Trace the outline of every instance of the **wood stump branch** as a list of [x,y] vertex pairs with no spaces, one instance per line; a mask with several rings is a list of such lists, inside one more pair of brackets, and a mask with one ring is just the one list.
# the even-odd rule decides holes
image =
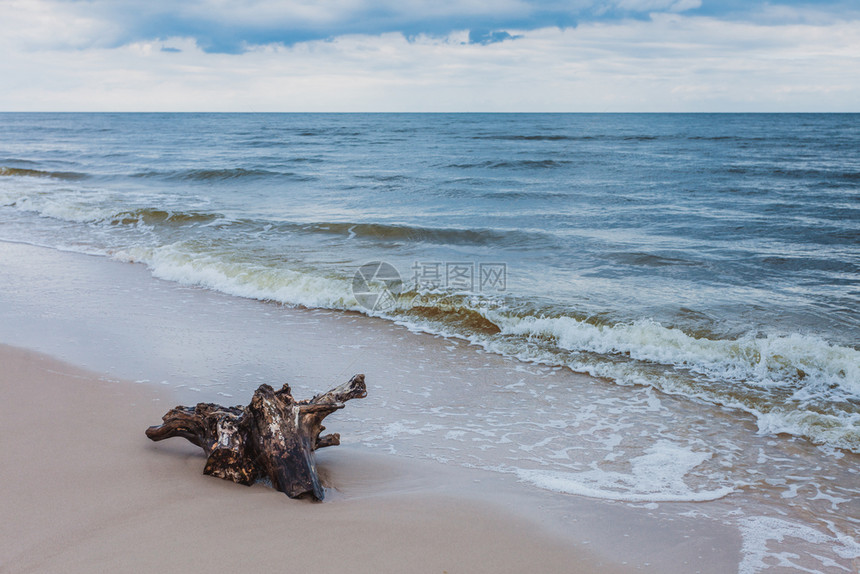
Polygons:
[[225,407],[210,403],[200,403],[194,407],[179,406],[165,413],[162,425],[149,427],[145,433],[153,442],[172,437],[181,437],[202,448],[207,456],[205,474],[248,485],[261,478],[268,478],[276,489],[295,499],[308,494],[319,500],[324,499],[324,490],[318,479],[314,454],[316,449],[340,444],[340,435],[336,433],[319,436],[325,428],[321,423],[329,414],[344,407],[346,401],[367,396],[364,375],[358,374],[342,385],[307,400],[295,401],[287,384],[277,391],[265,383],[256,390],[248,407]]

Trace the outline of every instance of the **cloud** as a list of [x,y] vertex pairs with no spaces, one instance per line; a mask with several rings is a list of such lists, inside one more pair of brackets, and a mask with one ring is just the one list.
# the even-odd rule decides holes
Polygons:
[[498,30],[474,34],[467,27],[444,35],[425,33],[346,34],[287,45],[281,43],[249,44],[241,54],[207,52],[193,36],[173,36],[109,46],[45,50],[19,49],[6,40],[0,70],[5,86],[0,92],[0,110],[163,111],[771,111],[857,111],[860,107],[860,27],[857,20],[822,24],[773,25],[664,12],[646,18],[583,22],[575,27]]
[[0,42],[16,49],[33,50],[52,48],[78,49],[115,44],[121,34],[119,29],[101,14],[90,14],[78,5],[62,2],[39,0],[4,0],[0,5]]
[[702,4],[701,0],[617,0],[613,5],[618,9],[631,12],[653,12],[658,11],[681,12],[697,8],[699,8]]
[[0,31],[11,34],[32,48],[117,46],[172,37],[192,38],[203,51],[217,53],[240,53],[256,46],[277,43],[287,45],[353,34],[375,35],[398,32],[409,38],[422,34],[442,37],[458,30],[473,30],[501,34],[515,30],[526,31],[552,27],[566,28],[585,23],[614,22],[630,19],[647,20],[655,13],[679,13],[755,22],[768,17],[774,23],[803,23],[810,19],[850,19],[858,13],[858,7],[849,0],[821,0],[817,2],[792,0],[753,1],[731,0],[704,3],[700,0],[496,0],[490,3],[483,0],[185,0],[85,0],[5,0],[0,6]]

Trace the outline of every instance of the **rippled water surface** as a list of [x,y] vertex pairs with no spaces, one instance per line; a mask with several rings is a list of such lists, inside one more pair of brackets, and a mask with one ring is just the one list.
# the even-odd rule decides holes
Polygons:
[[[860,132],[856,115],[319,115],[5,114],[0,131],[0,237],[95,253],[148,264],[157,276],[238,295],[312,307],[357,309],[404,322],[420,329],[457,335],[499,352],[629,383],[640,383],[753,413],[764,426],[857,452],[860,448],[860,354],[857,349],[860,331]],[[390,263],[404,283],[373,310],[352,295],[355,270],[370,261]]]

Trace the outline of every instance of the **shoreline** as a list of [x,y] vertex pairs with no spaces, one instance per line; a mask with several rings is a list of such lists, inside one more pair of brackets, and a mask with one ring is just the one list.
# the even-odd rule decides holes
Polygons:
[[[80,379],[137,406],[110,423],[126,433],[109,440],[120,461],[133,449],[131,468],[142,468],[116,506],[160,508],[178,523],[223,521],[224,515],[209,515],[224,494],[232,521],[239,512],[243,527],[251,527],[258,505],[267,519],[281,525],[280,539],[296,529],[289,520],[311,521],[318,540],[328,539],[344,522],[364,531],[418,537],[397,543],[405,549],[383,568],[368,551],[356,547],[358,567],[373,571],[414,571],[415,556],[457,554],[467,569],[427,560],[438,571],[572,571],[569,561],[589,565],[582,571],[759,572],[789,547],[809,554],[823,552],[850,569],[850,544],[822,535],[794,516],[781,521],[786,490],[750,466],[752,478],[720,501],[633,502],[558,493],[525,481],[511,468],[539,467],[531,453],[565,426],[572,430],[557,441],[583,460],[658,461],[667,453],[698,456],[705,444],[685,451],[674,431],[711,418],[713,453],[703,466],[718,469],[744,447],[754,459],[797,462],[812,451],[801,441],[756,436],[753,422],[721,409],[702,411],[690,401],[641,388],[613,385],[567,370],[537,366],[483,351],[465,342],[412,332],[388,321],[343,312],[289,308],[155,279],[145,266],[29,245],[0,242],[0,342],[38,362],[64,361],[51,370],[82,374]],[[322,505],[301,506],[259,483],[250,489],[203,476],[201,450],[180,439],[151,444],[142,433],[175,404],[246,404],[258,384],[289,382],[299,399],[341,383],[359,371],[367,374],[369,395],[327,420],[330,431],[342,433],[342,445],[319,453],[318,464],[333,486]],[[33,461],[20,452],[21,469],[4,476],[5,484],[17,484],[34,511],[48,517],[64,504],[39,501]],[[712,488],[685,486],[686,471],[670,459],[655,476],[687,498]],[[79,481],[65,495],[101,503],[100,490],[118,491],[114,484],[88,485]],[[32,551],[63,538],[53,530],[48,537],[35,522],[12,536],[33,536]],[[67,467],[77,477],[84,472],[77,459],[55,463],[45,457],[41,474],[63,477]],[[115,510],[89,524],[95,547],[106,529],[97,522],[123,523]],[[84,412],[112,413],[111,404],[88,392]],[[665,449],[643,453],[636,445],[612,445],[613,437],[644,437],[644,447]],[[156,530],[165,527],[144,511],[126,515]],[[103,446],[102,428],[85,428],[87,438]],[[25,408],[4,394],[15,392],[4,380],[2,404]],[[151,534],[132,524],[123,526],[128,537]],[[20,417],[34,416],[40,409],[31,401]],[[513,552],[537,561],[527,565],[506,554]],[[228,527],[220,536],[250,537]],[[98,466],[118,473],[112,461],[100,460]],[[8,572],[31,572],[23,561]],[[20,505],[8,515],[26,515],[29,508]],[[373,539],[366,546],[389,556]],[[55,396],[43,388],[32,399]],[[71,416],[54,404],[50,409],[58,415]],[[17,429],[0,434],[19,439]],[[54,452],[56,440],[42,439]],[[166,550],[184,557],[184,548]],[[621,478],[649,479],[628,473]],[[258,558],[266,566],[270,553]]]
[[535,567],[548,572],[624,572],[629,570],[548,533],[540,524],[474,496],[476,487],[452,471],[429,481],[424,466],[348,447],[318,457],[321,470],[334,490],[326,503],[292,500],[262,484],[246,487],[202,475],[203,451],[181,439],[152,444],[142,433],[148,423],[154,424],[171,403],[161,389],[119,381],[77,368],[36,352],[0,345],[1,435],[7,438],[2,471],[4,516],[15,516],[2,525],[1,572],[88,572],[108,566],[112,571],[129,571],[241,566],[306,568],[317,572],[523,572]]

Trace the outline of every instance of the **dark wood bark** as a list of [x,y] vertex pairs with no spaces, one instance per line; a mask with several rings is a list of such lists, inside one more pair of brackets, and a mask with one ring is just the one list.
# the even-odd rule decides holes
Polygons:
[[336,433],[320,436],[325,429],[321,422],[331,413],[344,407],[347,400],[366,397],[364,375],[359,374],[336,388],[307,400],[297,401],[292,397],[290,386],[286,384],[276,392],[270,385],[260,385],[248,406],[225,407],[210,403],[200,403],[194,407],[178,406],[164,415],[163,424],[147,428],[146,435],[155,442],[173,437],[182,437],[202,448],[207,455],[205,474],[248,485],[263,477],[268,478],[276,489],[295,499],[307,493],[320,500],[324,499],[324,490],[318,479],[314,453],[316,449],[340,444],[340,436]]

